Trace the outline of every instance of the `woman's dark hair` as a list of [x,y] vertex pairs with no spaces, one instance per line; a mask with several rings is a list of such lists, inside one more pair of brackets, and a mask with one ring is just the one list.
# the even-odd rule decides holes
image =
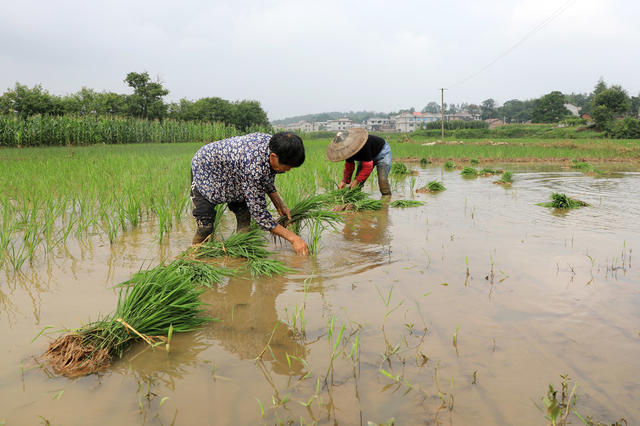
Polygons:
[[271,137],[269,144],[270,151],[276,154],[280,163],[292,167],[299,167],[305,162],[305,150],[301,137],[292,132],[278,132]]

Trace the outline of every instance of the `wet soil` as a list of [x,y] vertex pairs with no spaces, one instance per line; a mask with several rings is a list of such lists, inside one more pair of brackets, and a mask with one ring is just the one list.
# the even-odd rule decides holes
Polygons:
[[[288,422],[355,424],[383,423],[393,418],[397,424],[545,424],[544,414],[537,408],[550,385],[560,389],[561,374],[569,374],[571,386],[578,382],[576,411],[609,424],[623,416],[631,425],[640,422],[640,279],[634,255],[640,243],[640,173],[611,165],[612,173],[594,177],[550,164],[490,164],[515,173],[511,188],[492,184],[498,177],[461,178],[459,171],[413,165],[420,174],[393,181],[394,199],[414,198],[426,202],[425,206],[345,215],[345,224],[322,235],[318,257],[297,257],[286,244],[271,247],[296,273],[272,279],[233,278],[203,295],[211,314],[221,320],[193,333],[175,335],[171,353],[139,344],[104,372],[74,379],[59,377],[38,367],[35,358],[46,350],[48,338],[33,339],[44,326],[73,328],[113,311],[118,292],[111,288],[144,265],[153,266],[176,255],[189,245],[194,225],[189,220],[175,226],[168,240],[159,246],[147,223],[112,246],[96,236],[68,244],[18,275],[3,271],[0,277],[0,420],[8,424],[38,424],[45,419],[53,424],[248,424]],[[535,205],[549,200],[551,192],[562,192],[592,205],[564,213]],[[412,178],[416,189],[437,178],[448,190],[439,193],[409,194]],[[376,195],[375,179],[364,188]],[[232,226],[229,218],[223,232]]]

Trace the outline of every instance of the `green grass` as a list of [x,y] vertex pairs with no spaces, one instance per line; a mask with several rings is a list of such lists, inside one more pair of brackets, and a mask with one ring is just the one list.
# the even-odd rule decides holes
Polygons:
[[569,197],[563,193],[552,193],[551,198],[551,202],[537,204],[544,207],[549,207],[559,209],[570,209],[577,208],[591,205],[580,200],[574,199]]

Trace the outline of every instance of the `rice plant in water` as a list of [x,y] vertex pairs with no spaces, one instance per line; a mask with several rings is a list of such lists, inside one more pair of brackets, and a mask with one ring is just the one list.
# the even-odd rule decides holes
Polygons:
[[431,161],[429,159],[423,157],[420,161],[420,165],[423,167],[428,166],[426,165],[431,164]]
[[446,190],[446,189],[442,183],[437,180],[434,180],[429,182],[423,187],[418,189],[416,192],[422,193],[437,192]]
[[574,199],[569,197],[563,193],[552,193],[551,198],[552,202],[542,203],[537,204],[544,207],[550,207],[558,209],[571,209],[585,206],[589,206],[589,204],[580,200]]
[[513,173],[509,171],[504,171],[500,179],[501,182],[511,184],[513,181]]
[[424,202],[416,200],[397,200],[390,203],[391,207],[397,207],[402,208],[411,207],[415,207],[424,205]]
[[392,175],[401,176],[411,174],[411,171],[404,163],[400,162],[393,162],[391,166],[391,171],[390,171]]
[[143,341],[152,346],[168,342],[165,337],[171,329],[175,332],[190,332],[213,319],[203,316],[203,302],[198,298],[203,291],[195,287],[190,276],[181,271],[179,265],[172,264],[166,266],[162,265],[150,270],[139,272],[126,282],[122,283],[116,310],[110,315],[101,320],[88,324],[61,337],[52,342],[43,357],[51,366],[56,373],[71,377],[93,373],[107,368],[114,356],[121,357],[126,349],[135,342]]
[[464,167],[464,168],[461,173],[462,176],[467,177],[476,177],[478,176],[478,172],[475,168],[471,167]]
[[483,167],[478,173],[479,175],[484,176],[490,176],[498,173],[500,172],[495,169],[489,168],[487,167]]
[[456,167],[455,163],[452,161],[447,161],[446,163],[445,161],[444,168],[447,169],[452,169]]
[[470,159],[470,164],[474,165],[478,165],[479,164],[479,160],[474,158]]
[[574,159],[572,162],[571,168],[577,169],[585,173],[595,173],[599,174],[602,173],[601,171],[591,164],[587,162],[577,161],[579,160]]

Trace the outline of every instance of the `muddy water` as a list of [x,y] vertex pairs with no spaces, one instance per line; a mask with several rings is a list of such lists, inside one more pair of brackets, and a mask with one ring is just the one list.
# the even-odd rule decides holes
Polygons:
[[[179,253],[190,241],[192,225],[189,221],[175,228],[166,244],[159,247],[145,225],[112,247],[95,236],[52,253],[49,260],[18,276],[3,273],[0,283],[0,329],[3,343],[0,360],[0,420],[8,424],[37,424],[45,419],[54,424],[271,424],[281,421],[356,424],[394,420],[399,424],[544,424],[544,415],[536,408],[551,383],[559,390],[563,374],[568,374],[570,390],[576,382],[577,412],[606,423],[624,417],[631,425],[640,422],[640,281],[634,253],[640,245],[640,174],[625,170],[601,177],[592,177],[553,166],[505,165],[516,174],[512,189],[491,184],[496,178],[463,179],[457,171],[448,172],[436,167],[420,168],[413,185],[416,189],[437,177],[448,189],[440,194],[418,194],[414,198],[427,202],[423,207],[402,209],[386,207],[378,212],[347,216],[344,226],[325,232],[317,258],[297,258],[288,247],[274,246],[278,256],[297,271],[287,277],[255,280],[238,276],[204,295],[212,314],[221,320],[196,332],[175,336],[171,353],[138,345],[104,373],[72,380],[53,376],[34,366],[33,357],[45,351],[47,338],[30,341],[44,326],[73,327],[113,311],[118,296],[110,287],[125,279],[143,264],[154,265]],[[548,200],[551,192],[563,192],[590,203],[592,207],[561,213],[535,205]],[[409,198],[410,177],[395,183],[395,198]],[[333,334],[329,343],[329,327],[333,317]]]

